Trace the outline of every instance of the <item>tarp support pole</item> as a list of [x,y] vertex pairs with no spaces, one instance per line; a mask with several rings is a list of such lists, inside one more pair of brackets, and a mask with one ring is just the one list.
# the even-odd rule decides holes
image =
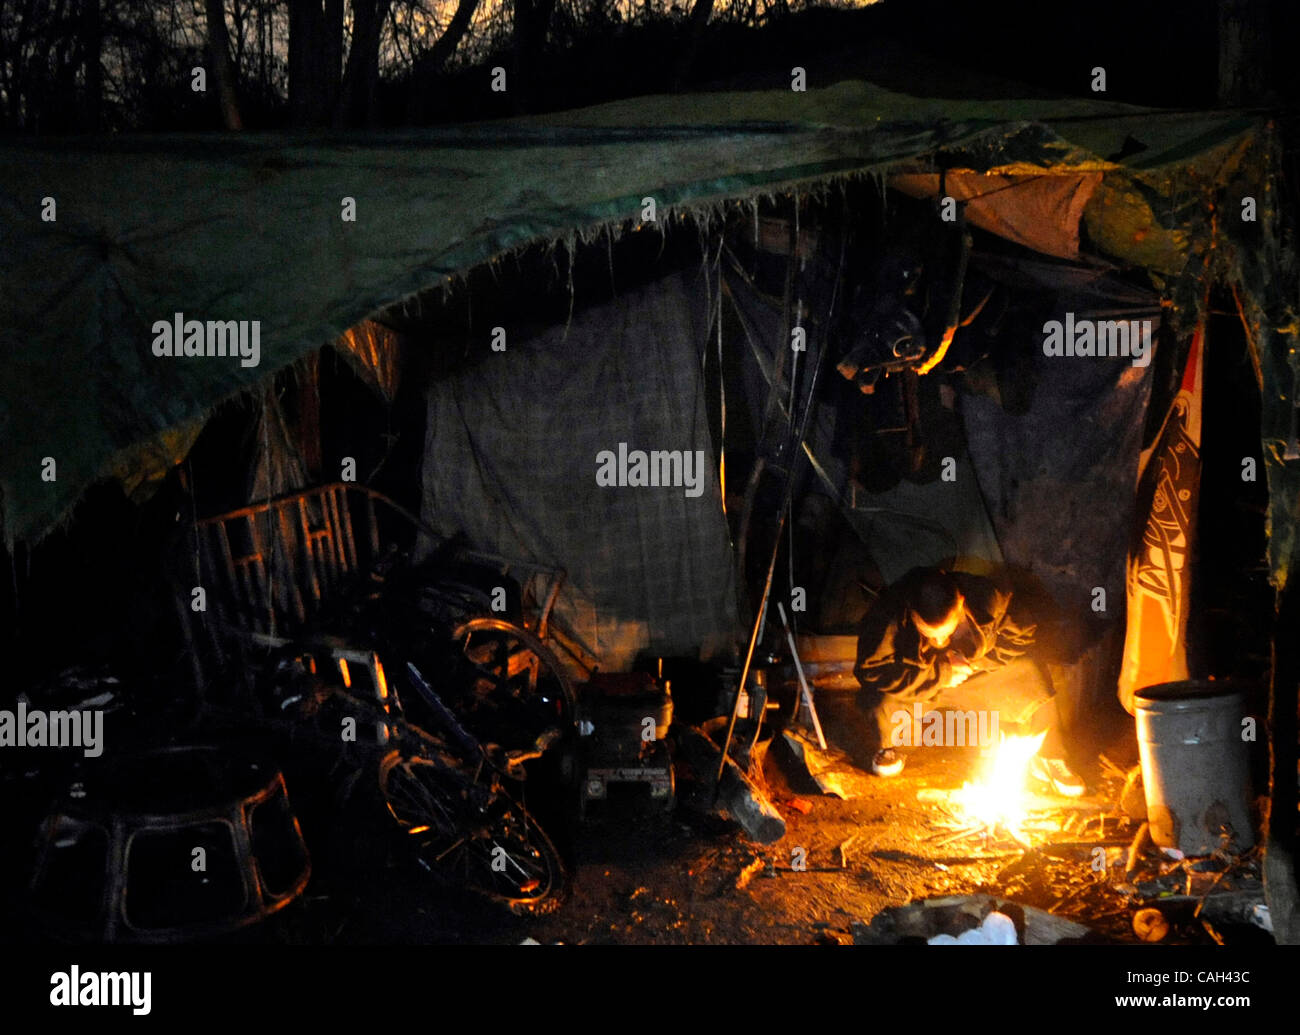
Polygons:
[[1273,634],[1268,710],[1270,804],[1265,843],[1264,872],[1265,895],[1276,942],[1280,944],[1300,944],[1300,893],[1297,889],[1296,863],[1297,767],[1297,691],[1300,686],[1300,643],[1295,634],[1300,622],[1300,550],[1294,550],[1287,569],[1288,577],[1278,595]]

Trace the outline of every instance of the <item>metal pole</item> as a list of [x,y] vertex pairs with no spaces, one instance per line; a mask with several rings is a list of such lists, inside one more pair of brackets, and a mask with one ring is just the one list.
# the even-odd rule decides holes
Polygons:
[[744,689],[764,619],[781,542],[781,536],[791,503],[802,456],[802,447],[813,407],[814,395],[825,356],[829,349],[829,342],[824,340],[817,362],[812,368],[805,407],[789,453],[789,469],[772,550],[757,618],[752,630],[740,682],[737,686],[715,782],[715,800],[723,773],[738,714],[740,696]]
[[[791,445],[788,476],[760,606],[750,640],[740,682],[736,690],[717,772],[715,776],[714,799],[716,801],[737,719],[740,697],[743,691],[766,612],[766,607],[780,546],[781,535],[792,498],[808,424],[812,411],[816,388],[826,355],[829,351],[833,317],[843,271],[847,240],[847,231],[841,227],[841,245],[836,277],[828,310],[823,339],[817,362],[812,366],[805,407]],[[789,416],[793,425],[794,413]]]
[[734,697],[719,765],[715,778],[715,800],[725,768],[727,757],[737,718],[740,698],[746,683],[756,645],[766,612],[766,605],[772,582],[777,555],[779,551],[780,534],[786,516],[783,508],[777,530],[777,549],[773,551],[767,574],[759,609],[751,634],[742,673]]
[[827,745],[814,704],[811,691],[805,676],[797,650],[794,638],[782,603],[778,602],[777,607],[782,620],[791,654],[802,691],[802,695],[809,712],[819,746],[823,750],[827,749]]

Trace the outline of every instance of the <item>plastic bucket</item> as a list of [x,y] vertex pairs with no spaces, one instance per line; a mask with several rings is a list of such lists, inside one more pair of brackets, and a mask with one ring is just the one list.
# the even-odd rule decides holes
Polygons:
[[1244,698],[1241,690],[1227,684],[1201,681],[1179,681],[1146,687],[1135,695],[1135,716],[1151,839],[1160,847],[1177,849],[1188,855],[1207,855],[1222,846],[1221,830],[1230,828],[1236,848],[1243,851],[1254,845],[1254,832],[1247,805],[1248,783],[1248,755],[1242,732]]

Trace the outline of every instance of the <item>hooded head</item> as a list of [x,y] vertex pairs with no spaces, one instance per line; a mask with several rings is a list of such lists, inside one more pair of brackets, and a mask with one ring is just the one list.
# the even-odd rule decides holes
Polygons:
[[911,619],[921,636],[935,649],[946,648],[962,619],[964,599],[954,579],[948,573],[935,570],[924,574],[919,580],[909,602]]

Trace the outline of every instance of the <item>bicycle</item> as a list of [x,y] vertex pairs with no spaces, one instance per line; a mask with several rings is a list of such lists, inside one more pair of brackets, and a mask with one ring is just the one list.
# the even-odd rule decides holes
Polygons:
[[383,656],[419,665],[422,671],[439,671],[442,698],[459,719],[479,737],[511,749],[524,749],[550,728],[559,728],[565,736],[554,738],[559,754],[569,747],[576,724],[577,694],[563,666],[545,642],[547,607],[535,633],[523,625],[516,606],[500,616],[491,610],[491,596],[479,585],[441,569],[436,563],[411,568],[392,563],[371,578],[366,592],[351,594],[347,613],[333,622],[380,651]]
[[407,661],[403,680],[424,705],[434,730],[409,722],[404,703],[377,653],[326,639],[279,645],[270,665],[271,690],[293,730],[311,727],[324,742],[340,745],[354,777],[373,766],[385,807],[417,864],[436,877],[454,882],[521,915],[540,915],[559,907],[567,891],[568,876],[562,858],[548,835],[506,786],[527,780],[525,764],[540,757],[560,735],[560,727],[550,727],[525,749],[508,750],[483,742],[460,721],[414,663]]

